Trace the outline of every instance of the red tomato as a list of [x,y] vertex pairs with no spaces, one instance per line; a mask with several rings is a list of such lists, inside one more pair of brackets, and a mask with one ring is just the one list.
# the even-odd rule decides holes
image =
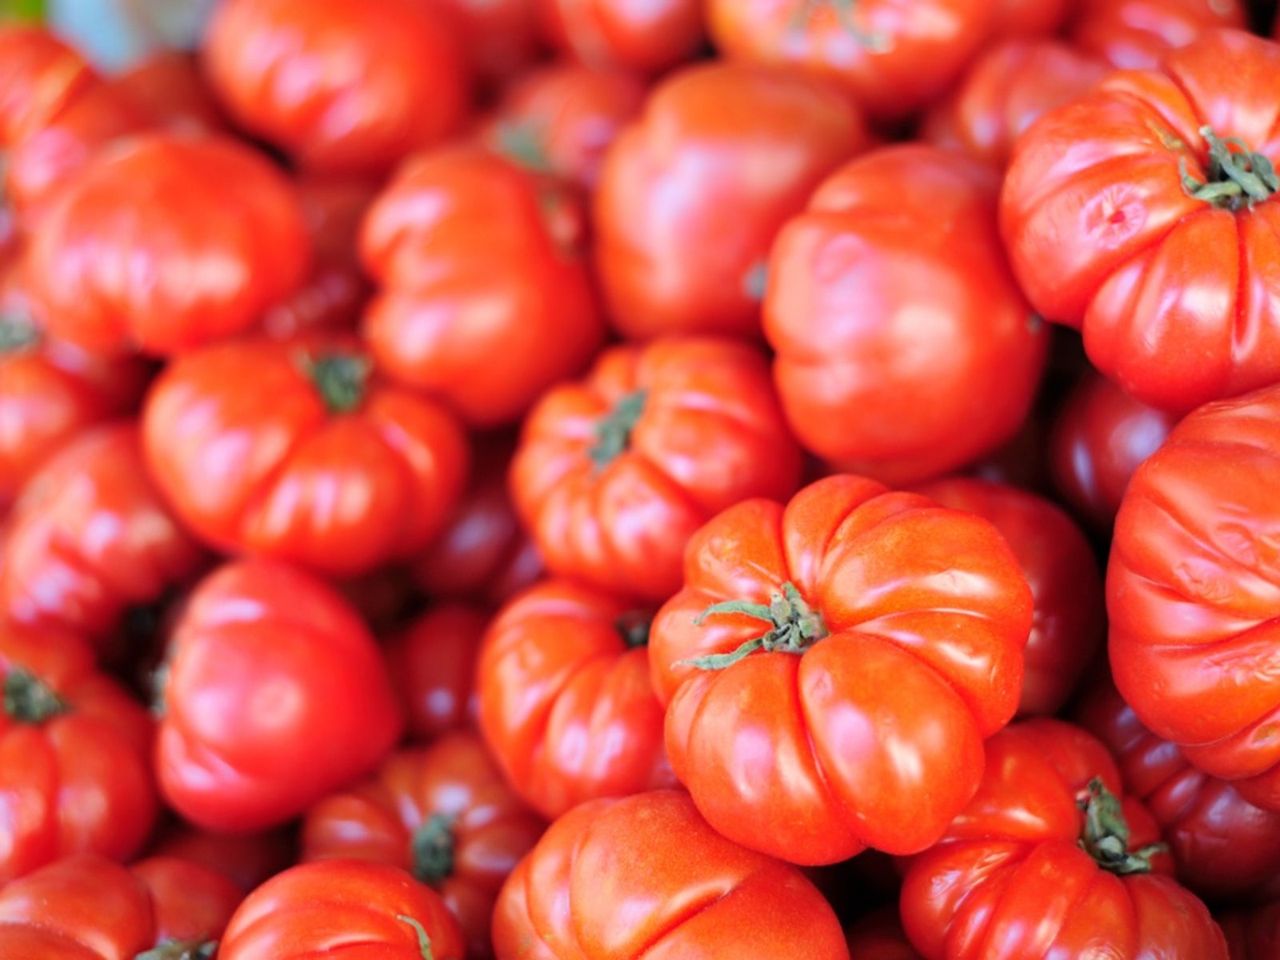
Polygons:
[[86,851],[121,860],[136,854],[149,834],[158,812],[149,755],[155,730],[147,711],[112,680],[95,670],[91,649],[74,635],[48,630],[36,630],[0,623],[0,672],[4,694],[0,720],[0,884],[69,854]]
[[493,922],[494,953],[499,960],[607,960],[644,957],[653,960],[746,956],[786,958],[790,960],[849,960],[840,926],[826,901],[798,869],[733,844],[709,827],[683,792],[659,791],[621,799],[604,799],[581,805],[558,820],[509,878],[499,899]]
[[303,860],[351,859],[390,864],[409,871],[416,879],[436,889],[461,926],[471,959],[490,957],[490,923],[496,898],[506,877],[542,834],[543,825],[508,787],[476,734],[454,731],[427,748],[402,751],[391,756],[373,779],[322,800],[308,812],[301,831]]
[[[172,857],[153,856],[131,867],[131,872],[147,888],[153,910],[152,944],[169,950],[168,954],[163,953],[153,960],[188,960],[181,950],[198,951],[202,947],[211,954],[213,943],[222,932],[245,893],[230,878],[200,864]],[[201,960],[197,951],[189,960]]]
[[841,163],[868,145],[869,135],[858,110],[840,90],[819,79],[768,67],[718,62],[687,67],[656,87],[638,121],[622,133],[608,155],[594,204],[598,235],[596,254],[610,316],[625,335],[638,339],[668,333],[722,333],[754,338],[759,336],[760,302],[764,294],[769,247],[786,220],[802,210],[815,185]]
[[451,731],[472,726],[478,714],[478,695],[474,684],[480,643],[489,619],[487,614],[478,608],[458,603],[447,603],[433,608],[418,618],[387,645],[386,652],[390,675],[403,703],[408,720],[408,733],[414,738],[429,740]]
[[1280,559],[1273,542],[1280,518],[1275,482],[1280,465],[1280,386],[1207,406],[1186,418],[1132,477],[1117,518],[1107,574],[1110,657],[1116,685],[1142,721],[1155,734],[1178,745],[1191,763],[1215,777],[1240,781],[1237,788],[1255,804],[1280,812],[1280,738],[1275,737],[1280,706],[1280,673],[1276,669],[1276,624],[1280,611]]
[[603,353],[584,382],[557,387],[545,395],[526,420],[511,468],[512,497],[548,568],[556,574],[574,577],[620,594],[659,602],[679,588],[683,550],[690,536],[715,513],[751,496],[786,497],[799,485],[802,459],[777,403],[763,354],[754,346],[723,339],[670,337],[644,346],[619,346]]
[[816,191],[807,210],[785,226],[770,256],[764,332],[776,351],[775,376],[788,419],[802,445],[845,468],[897,483],[914,482],[961,467],[1009,439],[1026,417],[1043,367],[1048,334],[1024,300],[1008,270],[995,225],[997,174],[978,162],[948,151],[914,143],[878,150],[841,168]]
[[323,0],[227,0],[219,5],[205,35],[204,60],[211,84],[232,116],[249,130],[283,147],[304,166],[324,172],[382,174],[415,150],[438,142],[459,129],[468,107],[469,83],[460,44],[447,14],[420,0]]
[[1079,382],[1068,396],[1058,414],[1050,439],[1050,460],[1054,484],[1066,501],[1100,530],[1110,531],[1128,482],[1139,465],[1158,449],[1177,422],[1177,417],[1136,400],[1105,378],[1091,373]]
[[891,120],[906,118],[928,105],[951,86],[995,26],[998,5],[988,0],[861,0],[707,0],[707,19],[712,38],[721,51],[729,57],[802,68],[838,79],[877,118]]
[[912,948],[903,931],[895,909],[886,909],[865,918],[852,926],[847,932],[847,937],[850,955],[855,960],[920,960],[919,954]]
[[383,382],[364,354],[346,338],[316,337],[301,341],[242,340],[215,345],[185,356],[170,364],[149,395],[143,421],[147,462],[157,483],[181,518],[202,538],[224,551],[252,553],[290,560],[332,575],[355,575],[420,552],[441,527],[464,487],[468,456],[464,431],[451,414],[433,401]]
[[1102,63],[1057,40],[1041,39],[1037,40],[1010,40],[988,48],[977,58],[962,82],[924,116],[921,132],[923,139],[940,146],[957,148],[977,158],[1003,167],[1008,161],[1014,142],[1035,120],[1048,111],[1083,95],[1108,72]]
[[527,72],[540,54],[539,27],[535,0],[436,0],[454,15],[465,52],[477,74],[488,81],[501,82]]
[[[58,195],[31,244],[29,280],[51,335],[101,353],[122,353],[135,346],[151,353],[172,354],[249,329],[265,309],[290,294],[305,278],[311,249],[297,196],[285,178],[264,159],[235,141],[153,134],[100,154]],[[235,184],[232,190],[210,190],[209,184]]]
[[160,727],[156,764],[163,795],[177,812],[195,824],[225,832],[248,832],[285,822],[337,787],[372,770],[397,739],[403,722],[376,643],[348,605],[328,585],[281,563],[261,560],[228,564],[204,580],[192,594],[171,640],[163,688],[166,712]]
[[554,63],[529,71],[506,90],[492,117],[484,125],[482,135],[487,147],[534,172],[550,174],[589,190],[595,187],[606,152],[623,126],[640,112],[647,91],[642,79],[620,70],[598,69],[570,63]]
[[1189,45],[1206,32],[1219,27],[1245,28],[1246,24],[1245,4],[1240,0],[1082,0],[1073,16],[1070,32],[1071,41],[1078,48],[1105,59],[1113,66],[1125,69],[1150,69],[1158,66],[1170,51]]
[[988,768],[979,792],[939,845],[911,861],[900,900],[904,928],[925,960],[1016,960],[1033,957],[1227,960],[1223,936],[1203,904],[1165,873],[1165,857],[1149,815],[1135,800],[1118,798],[1119,776],[1104,747],[1082,730],[1055,720],[1038,719],[1007,728],[988,742]]
[[1026,38],[1047,36],[1058,32],[1074,4],[1074,0],[997,0],[995,30],[998,38]]
[[280,874],[249,895],[233,917],[220,944],[217,960],[302,960],[331,955],[350,960],[462,960],[465,954],[460,929],[438,894],[398,869],[380,864],[351,861],[329,861],[299,866]]
[[534,0],[545,34],[558,49],[593,67],[618,68],[644,73],[659,73],[693,57],[703,44],[704,34],[701,0],[649,0],[641,4],[626,0]]
[[649,680],[647,615],[610,596],[573,582],[551,579],[534,586],[507,604],[493,621],[485,637],[477,670],[481,730],[501,769],[523,799],[547,817],[556,817],[582,801],[607,796],[621,796],[675,784],[662,745],[662,708],[655,697]]
[[1280,900],[1265,906],[1251,910],[1236,910],[1218,917],[1227,941],[1230,960],[1272,960],[1280,955]]
[[233,835],[207,832],[186,824],[178,823],[164,835],[152,852],[152,858],[175,859],[198,864],[231,880],[243,892],[247,893],[270,877],[296,862],[297,858],[292,834],[283,830],[265,833]]
[[685,586],[654,617],[649,654],[655,688],[666,707],[666,746],[674,770],[712,826],[734,841],[799,864],[833,863],[870,846],[897,854],[918,852],[935,842],[977,788],[983,769],[983,740],[1010,721],[1019,703],[1023,650],[1032,621],[1032,596],[1014,555],[993,526],[979,517],[940,507],[919,494],[895,493],[868,479],[836,475],[808,486],[786,505],[762,499],[744,501],[718,515],[696,534],[685,553]]
[[226,130],[226,123],[194,57],[189,54],[173,50],[162,50],[151,54],[109,80],[110,86],[131,101],[152,123],[167,130],[194,134],[217,133]]
[[364,222],[360,243],[365,268],[384,286],[365,317],[364,333],[380,366],[407,384],[438,393],[455,406],[470,423],[487,427],[516,421],[548,386],[579,371],[602,342],[604,330],[584,256],[584,215],[576,195],[563,186],[533,176],[479,147],[462,146],[419,156],[405,165],[375,202]]
[[197,573],[205,561],[203,552],[172,515],[146,473],[137,426],[130,422],[92,428],[66,444],[33,475],[14,506],[0,548],[0,612],[18,622],[79,633],[101,641],[117,629],[130,608],[150,605]]
[[80,54],[42,27],[12,23],[0,24],[0,145],[9,147],[47,125],[62,105],[82,87],[96,82],[93,71]]
[[975,479],[955,477],[919,486],[916,491],[945,507],[973,513],[991,522],[1013,550],[1032,592],[1034,603],[1033,621],[1024,656],[1024,675],[1018,711],[1020,715],[1056,713],[1066,702],[1100,646],[1105,633],[1105,614],[1102,582],[1091,545],[1070,517],[1047,499],[1011,487]]
[[[1250,169],[1270,170],[1268,156],[1280,160],[1280,106],[1270,81],[1280,69],[1280,46],[1239,32],[1215,31],[1169,57],[1161,71],[1114,74],[1088,96],[1050,113],[1020,140],[1003,190],[1001,220],[1014,266],[1031,301],[1045,317],[1082,329],[1087,352],[1099,370],[1142,402],[1180,413],[1217,398],[1236,395],[1280,379],[1280,309],[1274,263],[1280,256],[1273,228],[1280,223],[1280,203],[1269,199],[1279,179],[1249,173]],[[1228,169],[1251,185],[1247,194]]]

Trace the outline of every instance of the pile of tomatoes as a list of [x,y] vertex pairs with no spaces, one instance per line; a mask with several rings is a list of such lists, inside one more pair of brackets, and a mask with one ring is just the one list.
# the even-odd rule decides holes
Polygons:
[[1280,54],[1264,9],[1218,0],[218,0],[195,53],[159,52],[122,73],[105,72],[38,22],[0,23],[0,960],[1280,960]]

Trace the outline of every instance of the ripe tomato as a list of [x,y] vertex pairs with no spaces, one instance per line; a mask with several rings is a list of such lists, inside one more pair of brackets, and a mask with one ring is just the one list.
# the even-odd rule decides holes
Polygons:
[[1280,504],[1275,495],[1277,470],[1280,466],[1280,389],[1278,385],[1241,398],[1209,405],[1186,418],[1133,476],[1117,517],[1107,574],[1110,658],[1117,687],[1145,725],[1157,735],[1178,745],[1192,764],[1214,776],[1235,781],[1242,794],[1259,806],[1280,812],[1280,738],[1276,738],[1276,713],[1280,706],[1280,676],[1274,668],[1276,655],[1275,622],[1280,610],[1280,560],[1271,537],[1280,522]]
[[528,71],[541,52],[536,0],[433,0],[454,16],[462,45],[474,71],[482,78],[496,83],[506,81]]
[[[1113,74],[1089,95],[1047,115],[1019,141],[1004,187],[1000,217],[1014,267],[1031,301],[1045,317],[1082,329],[1088,354],[1100,371],[1144,403],[1181,413],[1217,398],[1236,395],[1280,379],[1280,307],[1273,263],[1278,255],[1272,226],[1280,222],[1280,203],[1269,199],[1280,182],[1265,172],[1280,154],[1275,122],[1280,112],[1270,80],[1280,68],[1280,46],[1239,32],[1215,31],[1168,57],[1161,71]],[[1248,193],[1232,176],[1249,183]]]
[[468,456],[465,433],[450,412],[429,399],[383,382],[363,352],[347,338],[319,336],[297,341],[243,340],[214,345],[172,362],[149,394],[143,421],[147,461],[157,484],[189,527],[218,549],[287,559],[332,575],[355,575],[420,552],[441,527],[464,487]]
[[414,150],[439,142],[460,128],[468,106],[469,80],[460,45],[447,13],[422,0],[378,0],[375,6],[356,0],[228,0],[218,5],[204,40],[204,61],[211,84],[230,114],[245,128],[281,146],[307,168],[330,173],[383,174]]
[[983,770],[983,740],[1010,721],[1019,702],[1023,650],[1032,621],[1032,596],[1015,557],[994,527],[980,517],[939,507],[919,494],[895,493],[868,479],[835,475],[806,487],[786,505],[762,499],[744,501],[716,516],[693,537],[685,554],[685,587],[658,612],[652,627],[650,659],[655,688],[666,706],[666,746],[674,770],[712,826],[734,841],[799,864],[833,863],[870,846],[895,854],[914,853],[934,843],[977,788]]
[[391,640],[385,649],[390,674],[408,718],[407,731],[411,737],[429,741],[450,731],[472,726],[477,718],[479,703],[475,683],[476,666],[482,637],[488,622],[488,615],[479,608],[459,603],[445,603],[426,612]]
[[152,906],[153,926],[150,943],[163,951],[153,960],[201,960],[201,948],[211,957],[215,939],[219,937],[244,895],[244,891],[228,877],[206,866],[174,857],[153,856],[130,867],[132,873],[147,889]]
[[247,893],[269,878],[297,861],[294,838],[291,830],[280,830],[262,833],[233,835],[207,832],[175,820],[152,850],[152,858],[175,859],[200,865],[231,880],[242,892]]
[[713,41],[726,56],[802,68],[836,78],[878,119],[895,120],[912,116],[948,89],[988,37],[997,20],[997,5],[985,0],[861,0],[707,0],[707,19]]
[[92,70],[80,54],[41,26],[6,23],[0,25],[0,146],[10,147],[46,125],[64,102],[82,87],[92,84],[96,79]]
[[801,210],[816,184],[838,165],[867,146],[870,139],[859,111],[840,90],[822,80],[768,67],[722,62],[689,66],[655,87],[638,121],[623,132],[608,154],[594,206],[598,233],[596,254],[611,319],[629,337],[706,332],[757,338],[769,248],[785,221]]
[[212,134],[225,131],[227,125],[193,55],[173,50],[162,50],[151,54],[107,81],[115,91],[124,95],[154,125],[174,132],[194,134]]
[[961,83],[931,108],[922,121],[922,138],[939,146],[958,148],[972,156],[1002,167],[1007,163],[1015,141],[1039,116],[1086,93],[1108,72],[1104,64],[1061,42],[1049,39],[1011,40],[987,48],[975,61]]
[[895,909],[885,909],[862,919],[847,930],[847,938],[850,955],[855,960],[920,960],[919,954],[912,948],[903,931]]
[[377,646],[357,616],[330,586],[286,565],[264,559],[227,564],[204,580],[191,595],[171,640],[162,688],[165,709],[155,758],[161,788],[169,804],[190,822],[224,832],[248,832],[285,822],[337,787],[373,769],[397,739],[403,722]]
[[1227,960],[1224,938],[1203,904],[1165,873],[1167,857],[1148,814],[1135,800],[1118,798],[1119,775],[1104,746],[1083,731],[1055,720],[1039,719],[1012,726],[989,740],[987,772],[979,792],[939,845],[910,861],[899,903],[906,932],[925,960],[1010,960],[1033,957],[1185,958]]
[[945,507],[975,514],[991,522],[1013,550],[1034,597],[1033,622],[1024,655],[1024,671],[1018,714],[1053,714],[1063,706],[1101,645],[1105,632],[1105,613],[1102,581],[1090,542],[1065,512],[1043,497],[1004,485],[956,476],[922,485],[916,491]]
[[1113,66],[1124,69],[1150,69],[1158,66],[1170,51],[1186,46],[1208,31],[1221,27],[1242,28],[1246,27],[1246,9],[1242,0],[1083,0],[1074,14],[1069,32],[1071,41],[1077,48],[1106,60]]
[[498,960],[601,960],[608,958],[778,957],[794,960],[849,960],[841,929],[827,902],[798,869],[733,844],[709,827],[683,792],[659,791],[620,799],[603,799],[583,804],[556,821],[509,878],[498,901],[493,923],[494,952]]
[[997,38],[1029,38],[1052,35],[1058,32],[1074,4],[1073,0],[997,0],[997,10],[994,27]]
[[[122,353],[136,346],[149,353],[170,354],[246,330],[257,322],[265,309],[290,294],[304,280],[310,257],[309,241],[297,196],[285,178],[263,158],[235,141],[152,134],[100,154],[57,196],[30,245],[29,280],[50,334],[99,353]],[[211,191],[209,184],[235,184],[235,190]],[[155,282],[138,282],[144,274]]]
[[579,802],[605,796],[621,796],[675,784],[662,745],[662,711],[650,684],[647,651],[648,616],[618,599],[574,582],[552,579],[532,587],[506,605],[491,624],[483,643],[475,681],[480,696],[480,723],[484,736],[507,780],[526,802],[547,817],[558,816]]
[[506,877],[542,834],[543,824],[508,787],[476,734],[454,731],[427,748],[400,751],[387,759],[373,779],[320,801],[308,813],[302,827],[302,860],[355,859],[389,864],[409,871],[415,878],[436,890],[459,922],[468,947],[467,956],[476,960],[491,956],[490,923],[496,898]]
[[618,68],[641,73],[659,73],[689,59],[699,51],[705,37],[701,0],[648,0],[644,4],[626,0],[535,0],[544,33],[556,48],[592,67]]
[[532,175],[479,147],[461,146],[419,156],[405,165],[368,211],[360,240],[364,265],[384,287],[365,316],[364,333],[378,362],[388,373],[410,385],[442,395],[473,425],[492,426],[516,421],[548,386],[579,371],[600,345],[604,330],[584,255],[584,219],[579,198],[566,187]]
[[1280,955],[1280,900],[1251,910],[1234,910],[1217,918],[1225,935],[1231,960],[1271,960]]
[[722,338],[665,338],[645,346],[619,346],[603,353],[584,382],[559,386],[548,392],[526,419],[511,469],[512,497],[548,568],[556,574],[574,577],[620,594],[659,602],[679,588],[683,550],[690,536],[715,513],[751,496],[786,497],[799,486],[801,454],[788,430],[770,381],[766,359],[756,347]]
[[976,161],[926,145],[912,144],[880,149],[841,168],[816,191],[807,208],[784,228],[771,252],[764,332],[776,351],[775,378],[791,427],[805,447],[849,470],[898,483],[916,482],[960,467],[1009,440],[1026,417],[1043,367],[1048,336],[1011,278],[994,222],[998,174]]
[[380,864],[351,861],[329,861],[298,866],[276,876],[250,895],[232,917],[219,947],[218,960],[306,960],[331,954],[354,960],[463,960],[465,953],[458,925],[438,895],[399,869]]
[[70,853],[90,852],[121,860],[136,854],[150,833],[158,809],[149,757],[155,728],[145,709],[112,680],[95,670],[91,649],[75,635],[0,623],[0,673],[4,694],[0,722],[0,885]]

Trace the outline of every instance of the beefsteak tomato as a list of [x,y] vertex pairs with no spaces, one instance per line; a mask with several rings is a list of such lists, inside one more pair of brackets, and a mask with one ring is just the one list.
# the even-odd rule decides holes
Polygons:
[[450,731],[473,726],[477,718],[479,701],[475,678],[480,646],[489,618],[480,608],[460,603],[444,603],[423,614],[395,636],[385,648],[389,671],[405,709],[408,734],[418,739],[431,740]]
[[1081,0],[1073,15],[1068,32],[1071,43],[1083,51],[1102,58],[1115,67],[1125,69],[1150,69],[1158,66],[1171,51],[1188,45],[1205,32],[1218,28],[1246,28],[1246,3],[1241,0]]
[[1254,910],[1238,909],[1219,916],[1218,920],[1226,937],[1231,960],[1269,960],[1280,955],[1280,900]]
[[659,73],[693,57],[699,50],[704,38],[702,0],[649,0],[640,4],[624,0],[535,0],[543,31],[555,47],[589,66],[615,68],[641,73]]
[[199,64],[191,54],[174,50],[162,50],[150,54],[108,80],[112,88],[126,97],[157,127],[179,133],[212,134],[225,132],[227,124],[200,70]]

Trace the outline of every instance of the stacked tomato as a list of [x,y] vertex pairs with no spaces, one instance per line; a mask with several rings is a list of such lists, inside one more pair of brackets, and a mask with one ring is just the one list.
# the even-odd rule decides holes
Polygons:
[[194,54],[167,51],[110,75],[36,22],[0,23],[0,960],[889,960],[1280,960],[1280,47],[1240,0],[218,0]]

